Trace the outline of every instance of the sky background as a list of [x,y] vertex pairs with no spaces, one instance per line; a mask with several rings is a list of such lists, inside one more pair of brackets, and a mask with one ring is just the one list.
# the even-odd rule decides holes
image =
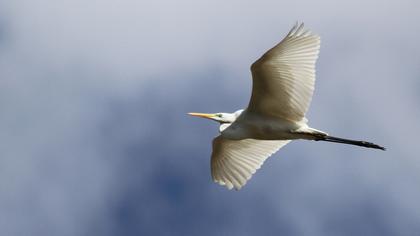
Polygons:
[[[0,0],[0,235],[105,235],[389,235],[417,235],[420,230],[420,161],[419,153],[420,78],[420,2],[412,0],[392,1],[294,1],[204,1],[182,0],[177,1],[83,0]],[[317,66],[317,83],[311,107],[307,115],[311,126],[337,136],[372,141],[388,148],[386,152],[336,144],[305,141],[293,141],[270,158],[241,191],[230,191],[211,182],[209,164],[211,141],[218,131],[216,123],[187,116],[186,112],[233,112],[247,105],[251,88],[249,66],[269,48],[282,39],[297,20],[304,21],[307,27],[321,36],[321,51]]]

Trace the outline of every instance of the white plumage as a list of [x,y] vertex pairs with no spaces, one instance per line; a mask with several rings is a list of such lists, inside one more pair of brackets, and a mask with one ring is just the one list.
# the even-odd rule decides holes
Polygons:
[[222,185],[226,185],[227,189],[232,189],[233,187],[238,190],[241,188],[262,165],[267,158],[279,150],[283,146],[287,144],[291,140],[260,140],[250,139],[236,140],[224,139],[221,134],[213,140],[213,152],[211,158],[211,172],[213,180]]
[[301,139],[342,143],[355,145],[385,150],[384,148],[372,143],[333,137],[324,132],[308,127],[305,114],[310,104],[314,89],[315,79],[315,64],[318,57],[320,45],[320,37],[304,29],[304,23],[294,26],[283,40],[267,52],[251,66],[253,85],[251,98],[247,109],[231,113],[217,113],[213,114],[197,113],[189,113],[190,115],[207,118],[220,122],[220,135],[213,140],[213,151],[211,157],[211,173],[214,181],[230,189],[234,188],[238,190],[243,187],[256,171],[261,167],[265,160],[293,139]]
[[304,116],[309,106],[313,93],[315,81],[315,63],[318,57],[320,45],[320,37],[304,29],[303,23],[299,26],[296,24],[290,31],[288,35],[279,43],[267,52],[251,66],[253,81],[253,86],[251,100],[248,107],[248,111],[258,113],[264,115],[270,115],[293,121],[300,121]]

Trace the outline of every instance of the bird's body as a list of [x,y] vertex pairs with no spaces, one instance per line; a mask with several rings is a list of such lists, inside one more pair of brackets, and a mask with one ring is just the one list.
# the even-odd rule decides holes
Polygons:
[[235,122],[231,123],[229,127],[225,129],[221,132],[221,136],[225,138],[234,140],[249,139],[249,138],[261,140],[288,140],[304,138],[304,137],[296,131],[305,131],[310,132],[311,129],[306,125],[305,121],[295,122],[276,117],[269,116],[265,116],[255,113],[249,112],[248,110],[244,110],[237,118]]
[[233,113],[217,113],[213,114],[197,113],[189,113],[190,115],[207,118],[220,122],[220,135],[213,140],[213,151],[211,161],[211,172],[214,181],[229,188],[241,189],[268,157],[292,140],[299,139],[343,143],[384,150],[384,148],[369,142],[345,139],[330,136],[326,133],[308,126],[305,114],[309,106],[313,93],[315,81],[315,63],[319,53],[320,37],[304,29],[303,25],[296,24],[282,41],[265,53],[262,57],[252,64],[251,69],[253,81],[253,86],[251,98],[247,108]]

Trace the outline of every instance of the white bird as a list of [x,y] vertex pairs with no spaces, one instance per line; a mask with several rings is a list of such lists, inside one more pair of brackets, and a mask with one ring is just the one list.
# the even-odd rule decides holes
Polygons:
[[322,131],[309,127],[305,114],[308,108],[313,94],[315,78],[315,64],[318,57],[320,45],[320,37],[304,28],[303,23],[298,26],[297,22],[284,39],[251,65],[251,69],[253,81],[252,94],[248,107],[244,110],[239,110],[233,113],[216,113],[212,114],[200,113],[188,113],[189,115],[211,119],[220,123],[220,135],[213,140],[213,150],[211,158],[211,174],[214,181],[231,189],[239,190],[261,166],[266,159],[292,140],[299,139],[334,142],[354,145],[385,150],[385,148],[369,142],[344,139],[331,136]]

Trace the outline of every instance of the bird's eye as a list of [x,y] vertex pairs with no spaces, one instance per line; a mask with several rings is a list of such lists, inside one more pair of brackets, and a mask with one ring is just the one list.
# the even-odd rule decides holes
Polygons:
[[216,116],[220,118],[222,118],[222,114],[217,114]]

